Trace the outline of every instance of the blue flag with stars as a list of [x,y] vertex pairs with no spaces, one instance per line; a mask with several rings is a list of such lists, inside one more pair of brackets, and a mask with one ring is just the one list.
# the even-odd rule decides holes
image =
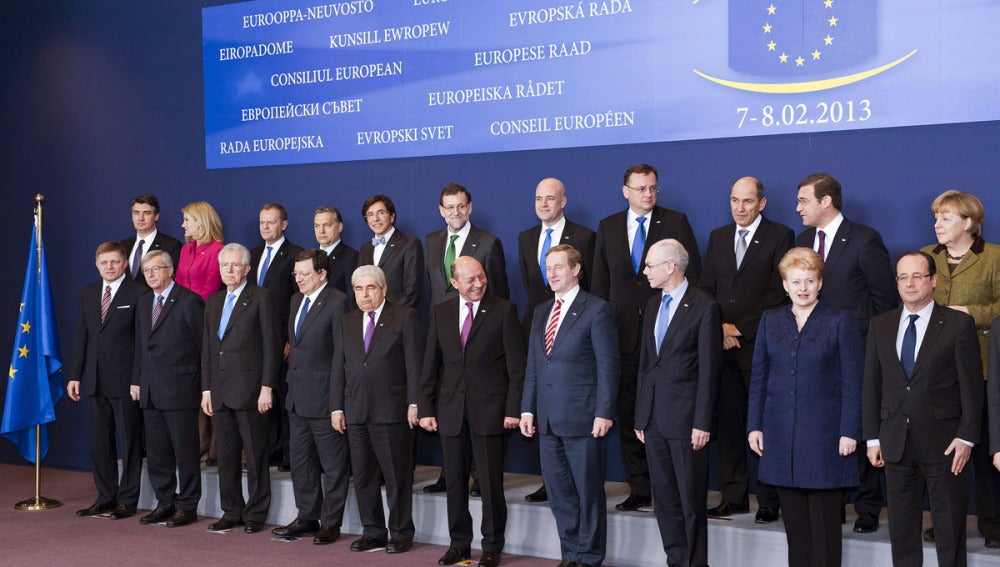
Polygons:
[[[36,425],[49,423],[55,420],[54,405],[62,397],[61,358],[51,297],[44,247],[39,240],[37,219],[36,215],[20,306],[20,311],[8,377],[5,402],[0,432],[16,444],[20,455],[27,460],[35,463]],[[41,427],[40,458],[44,459],[48,448],[47,427]]]

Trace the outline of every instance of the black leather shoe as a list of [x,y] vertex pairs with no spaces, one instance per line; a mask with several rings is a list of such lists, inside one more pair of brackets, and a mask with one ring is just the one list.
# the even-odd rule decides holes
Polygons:
[[273,529],[272,533],[277,536],[282,537],[299,537],[305,535],[312,535],[316,534],[320,527],[318,521],[314,520],[302,520],[297,518],[285,526],[280,526]]
[[631,495],[624,500],[616,505],[614,509],[621,511],[634,511],[641,507],[650,505],[652,501],[648,498],[639,497]]
[[925,530],[924,530],[922,534],[922,538],[924,542],[933,543],[935,542],[935,538],[933,530],[933,527],[931,527]]
[[119,504],[110,514],[111,519],[124,519],[135,515],[137,510],[136,506],[134,506],[123,504]]
[[150,524],[154,524],[165,521],[175,514],[175,510],[173,507],[157,507],[157,508],[140,518],[140,524],[146,525]]
[[879,518],[872,514],[868,513],[864,513],[859,515],[854,524],[853,531],[857,533],[872,533],[878,530],[879,524]]
[[478,479],[473,481],[470,490],[470,496],[475,497],[482,497],[482,491]]
[[436,482],[426,486],[422,489],[424,493],[441,493],[446,491],[446,486],[443,477],[439,477]]
[[208,467],[217,467],[217,459],[213,458],[206,458],[205,462],[205,466]]
[[779,518],[779,509],[767,507],[762,507],[757,511],[755,518],[755,523],[762,524],[776,522]]
[[208,526],[208,531],[224,531],[232,529],[242,525],[242,522],[230,520],[223,518],[213,523]]
[[438,560],[438,565],[453,565],[471,557],[471,551],[468,549],[464,550],[460,550],[454,547],[449,547],[445,554]]
[[499,553],[484,552],[478,563],[479,567],[498,567],[500,562],[500,558],[501,554]]
[[409,551],[412,547],[413,543],[412,540],[396,539],[390,539],[386,545],[386,553],[393,554],[403,553]]
[[1000,549],[1000,539],[985,538],[985,547],[992,549]]
[[351,543],[350,550],[354,552],[364,552],[384,547],[386,546],[386,541],[366,536],[362,536],[361,538]]
[[259,532],[263,530],[263,526],[262,522],[254,521],[251,520],[244,523],[244,533],[250,534]]
[[313,539],[313,544],[320,545],[331,544],[337,541],[341,534],[339,529],[326,525],[322,525],[316,533]]
[[96,502],[87,508],[78,510],[76,511],[76,515],[81,517],[98,515],[102,514],[109,513],[116,508],[116,504],[112,502],[106,503]]
[[185,526],[196,522],[198,518],[196,511],[181,511],[179,510],[171,517],[166,522],[166,527],[173,528]]
[[559,567],[574,567],[576,566],[576,562],[566,561],[562,561],[556,566]]
[[713,508],[709,508],[706,512],[708,517],[717,518],[721,518],[728,517],[734,514],[749,512],[749,506],[739,506],[733,505],[723,500],[719,505]]
[[536,491],[529,494],[525,496],[525,500],[529,502],[544,502],[548,501],[547,491],[543,483]]
[[285,459],[280,462],[277,467],[279,472],[290,472],[291,468],[289,460]]

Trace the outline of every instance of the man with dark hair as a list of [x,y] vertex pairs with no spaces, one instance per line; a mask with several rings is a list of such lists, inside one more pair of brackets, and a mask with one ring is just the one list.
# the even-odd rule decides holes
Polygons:
[[366,199],[362,207],[362,216],[375,235],[370,242],[365,242],[361,247],[359,253],[359,266],[373,265],[382,269],[389,286],[386,291],[386,300],[396,305],[417,308],[421,299],[424,268],[423,250],[418,239],[404,233],[395,227],[396,217],[396,209],[391,199],[385,195],[373,195]]
[[353,291],[349,278],[358,264],[358,251],[342,241],[341,237],[344,227],[342,215],[338,208],[332,206],[324,205],[316,208],[314,212],[314,229],[315,237],[320,249],[328,255],[330,264],[328,281],[337,289],[346,294],[347,298],[347,309],[353,308]]
[[155,250],[164,250],[171,256],[173,265],[176,266],[179,260],[182,243],[173,237],[158,231],[157,225],[160,213],[160,205],[156,196],[149,194],[143,194],[135,197],[130,205],[132,222],[136,232],[136,236],[122,240],[121,244],[125,251],[127,264],[126,271],[132,279],[146,286],[141,266],[143,257],[147,252]]

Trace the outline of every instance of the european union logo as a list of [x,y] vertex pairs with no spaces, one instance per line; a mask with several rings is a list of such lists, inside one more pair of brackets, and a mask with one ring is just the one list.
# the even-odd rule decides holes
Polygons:
[[876,24],[876,8],[874,0],[729,0],[729,67],[735,71],[766,76],[802,76],[821,74],[861,63],[875,54]]
[[[17,328],[8,377],[5,404],[0,432],[16,444],[20,455],[27,460],[35,463],[36,425],[49,423],[55,420],[54,406],[62,396],[62,382],[59,372],[62,365],[50,290],[44,246],[39,240],[37,215],[31,241],[31,248],[23,287]],[[41,427],[40,449],[39,458],[44,458],[48,450],[47,428]]]

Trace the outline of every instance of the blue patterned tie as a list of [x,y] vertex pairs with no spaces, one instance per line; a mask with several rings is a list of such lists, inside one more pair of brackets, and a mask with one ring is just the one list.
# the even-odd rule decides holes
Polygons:
[[548,286],[547,273],[545,262],[546,255],[551,247],[552,241],[552,233],[554,229],[548,228],[546,231],[546,236],[542,244],[539,262],[543,280],[546,286]]
[[300,331],[303,323],[305,319],[310,305],[310,301],[309,297],[305,297],[303,305],[296,325],[295,334],[297,339],[300,335]]
[[655,347],[658,355],[664,339],[669,322],[669,307],[672,300],[672,295],[664,295],[661,300],[661,304],[657,318],[655,336],[656,342]]
[[269,266],[271,260],[272,246],[267,246],[267,251],[265,259],[259,274],[258,283],[258,287],[264,287],[264,282],[265,276]]
[[227,300],[224,306],[220,323],[217,334],[220,341],[221,341],[224,335],[234,308],[234,306],[236,295],[231,293],[227,296]]
[[901,349],[900,358],[904,371],[909,379],[915,363],[916,340],[917,336],[915,322],[920,315],[912,313],[909,317],[910,321],[904,333]]
[[638,274],[641,269],[641,262],[646,241],[646,237],[644,229],[644,224],[647,219],[641,216],[636,219],[638,226],[633,241],[631,256],[634,272]]

